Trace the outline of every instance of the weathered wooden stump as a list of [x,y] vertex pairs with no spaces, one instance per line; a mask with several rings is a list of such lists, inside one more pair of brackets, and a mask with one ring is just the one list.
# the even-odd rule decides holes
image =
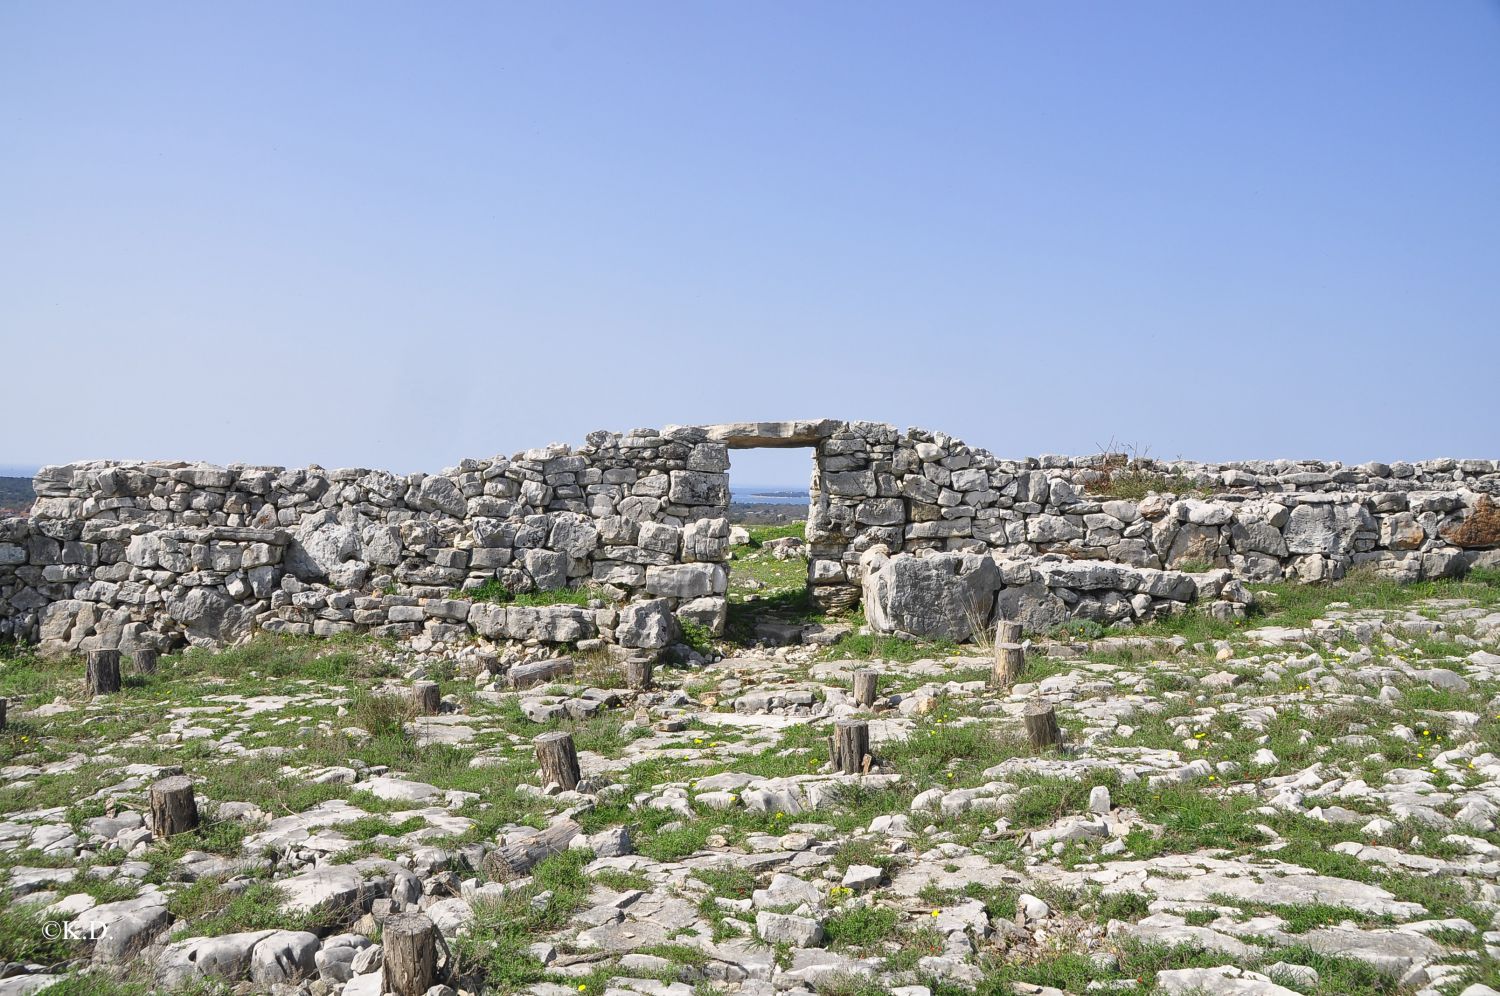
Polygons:
[[482,863],[483,870],[492,881],[507,882],[526,876],[535,865],[546,858],[564,852],[573,838],[582,832],[582,826],[570,819],[563,819],[535,835],[502,846],[488,853]]
[[383,926],[382,938],[384,960],[383,969],[382,992],[393,993],[397,996],[424,996],[437,982],[437,929],[430,917],[422,913],[402,913],[388,917]]
[[834,770],[847,774],[858,774],[869,770],[866,760],[869,753],[869,733],[868,724],[865,720],[843,719],[835,722],[835,729],[831,742],[831,764]]
[[542,785],[556,783],[565,791],[575,789],[581,776],[577,755],[571,734],[559,731],[540,735],[534,739],[536,757],[540,768]]
[[132,661],[134,673],[138,675],[151,675],[156,673],[158,661],[158,653],[155,649],[141,648],[132,652]]
[[1022,631],[1020,623],[1006,620],[1001,620],[996,627],[993,668],[990,685],[997,688],[1006,688],[1014,684],[1024,665],[1024,650],[1021,643]]
[[1034,748],[1041,749],[1062,744],[1062,734],[1056,718],[1055,709],[1052,704],[1038,701],[1027,704],[1023,715],[1023,720],[1027,735]]
[[879,674],[872,670],[858,670],[853,674],[852,689],[852,697],[854,702],[862,708],[872,708],[877,694]]
[[625,675],[626,685],[628,689],[640,691],[650,688],[653,677],[653,660],[645,655],[628,658],[625,664]]
[[439,686],[436,682],[428,681],[416,681],[413,687],[413,700],[418,712],[425,715],[433,715],[439,713],[441,702],[441,698]]
[[86,670],[86,689],[91,696],[115,693],[121,690],[120,650],[96,650],[88,652]]
[[200,822],[191,779],[187,776],[179,775],[161,779],[151,785],[149,793],[149,802],[154,832],[158,838],[164,839],[195,828]]

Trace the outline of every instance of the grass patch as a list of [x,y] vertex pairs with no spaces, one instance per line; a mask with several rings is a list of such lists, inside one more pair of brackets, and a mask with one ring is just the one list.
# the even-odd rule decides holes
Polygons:
[[878,659],[903,663],[909,663],[924,659],[940,659],[957,655],[963,652],[958,645],[946,639],[932,640],[908,640],[890,635],[850,633],[842,637],[825,651],[824,657],[831,660],[846,659],[863,660]]
[[899,919],[899,913],[894,909],[876,906],[854,906],[834,913],[823,922],[829,945],[838,948],[866,949],[881,943],[893,935]]
[[592,600],[604,597],[601,592],[586,586],[544,590],[518,591],[508,586],[497,578],[491,578],[480,585],[470,589],[457,589],[449,593],[451,598],[477,602],[484,602],[531,607],[562,605],[586,606]]
[[451,940],[459,975],[477,977],[491,990],[511,993],[547,979],[545,967],[526,950],[528,945],[550,933],[568,925],[574,913],[585,904],[590,884],[582,869],[590,857],[579,851],[571,851],[543,860],[533,869],[531,882],[495,901],[475,903],[475,918],[468,934]]

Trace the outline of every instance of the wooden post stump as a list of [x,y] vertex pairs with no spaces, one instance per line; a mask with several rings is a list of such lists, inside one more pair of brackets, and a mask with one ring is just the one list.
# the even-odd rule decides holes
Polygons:
[[115,693],[121,690],[120,650],[97,650],[88,652],[86,671],[86,689],[91,696]]
[[570,819],[564,819],[534,835],[502,846],[488,853],[483,860],[482,868],[492,881],[507,882],[526,876],[536,864],[546,858],[566,851],[572,839],[582,832],[582,826]]
[[639,691],[649,689],[653,678],[653,661],[650,657],[641,656],[627,659],[625,666],[626,685],[628,689]]
[[428,681],[416,681],[413,687],[413,697],[415,705],[420,714],[433,715],[439,713],[441,702],[441,698],[439,686],[436,682]]
[[198,826],[199,818],[191,779],[184,775],[164,778],[153,783],[149,792],[149,802],[154,832],[158,838],[165,839]]
[[858,774],[867,770],[866,759],[869,752],[869,735],[868,724],[865,720],[842,719],[835,722],[835,729],[831,744],[831,763],[834,770],[847,774]]
[[131,653],[134,673],[138,675],[152,675],[157,671],[158,653],[155,649],[140,648]]
[[997,624],[994,647],[994,658],[991,685],[997,688],[1006,688],[1015,683],[1024,665],[1024,650],[1021,643],[1022,632],[1021,623],[1003,620]]
[[437,982],[437,929],[430,917],[422,913],[404,913],[389,916],[383,925],[382,940],[384,947],[382,993],[393,993],[397,996],[424,996]]
[[581,777],[576,751],[571,734],[559,731],[540,735],[534,739],[536,757],[540,768],[542,784],[556,783],[565,791],[575,789]]
[[879,678],[879,674],[872,670],[859,670],[854,673],[852,685],[852,696],[855,703],[863,708],[871,708],[876,700]]
[[1052,746],[1059,746],[1062,742],[1062,736],[1053,705],[1045,702],[1032,702],[1027,705],[1023,715],[1023,722],[1029,739],[1034,748],[1041,749]]

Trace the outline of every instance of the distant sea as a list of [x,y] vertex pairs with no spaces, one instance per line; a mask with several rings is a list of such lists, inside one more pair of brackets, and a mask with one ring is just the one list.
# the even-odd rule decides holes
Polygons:
[[36,472],[40,467],[36,465],[16,465],[0,464],[0,477],[15,477],[30,478],[34,477]]
[[731,485],[731,502],[741,504],[804,505],[810,501],[808,488],[791,485]]

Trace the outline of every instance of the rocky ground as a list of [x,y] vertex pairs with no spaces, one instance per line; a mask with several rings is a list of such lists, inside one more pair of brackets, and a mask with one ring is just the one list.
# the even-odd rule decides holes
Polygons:
[[[1140,991],[1264,994],[1493,993],[1500,982],[1500,578],[1399,587],[1365,578],[1330,587],[1275,587],[1245,624],[1190,617],[1134,634],[1080,629],[1031,646],[1020,684],[991,690],[985,648],[928,647],[849,634],[831,646],[686,648],[639,693],[603,657],[574,656],[571,671],[519,689],[537,669],[527,652],[462,645],[419,654],[392,644],[262,639],[240,649],[163,658],[152,676],[129,675],[121,694],[86,699],[80,663],[11,655],[0,667],[10,722],[0,737],[0,995],[241,992],[365,996],[382,992],[382,924],[400,911],[424,910],[441,929],[445,992],[569,994],[1020,994]],[[180,771],[191,777],[203,823],[164,841],[153,835],[146,799],[151,783]],[[572,732],[584,778],[576,791],[540,784],[532,739],[556,729]],[[836,718],[868,718],[875,764],[867,775],[831,772],[826,739]],[[496,849],[570,822],[579,828],[566,849],[513,878],[488,859]],[[1032,750],[1018,717],[1039,698],[1054,703],[1067,738],[1063,749]],[[882,674],[874,709],[857,709],[848,691],[857,667]],[[422,716],[412,702],[413,681],[438,681],[442,711]]]

